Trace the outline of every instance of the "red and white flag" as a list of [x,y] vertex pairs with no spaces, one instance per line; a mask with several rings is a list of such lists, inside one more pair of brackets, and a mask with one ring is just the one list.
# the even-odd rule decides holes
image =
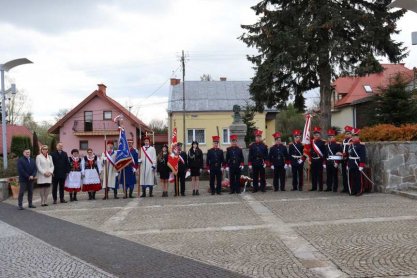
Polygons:
[[312,116],[310,114],[306,114],[305,117],[306,120],[303,132],[302,143],[304,146],[304,155],[308,157],[310,157],[311,139],[310,133],[311,125],[311,120]]

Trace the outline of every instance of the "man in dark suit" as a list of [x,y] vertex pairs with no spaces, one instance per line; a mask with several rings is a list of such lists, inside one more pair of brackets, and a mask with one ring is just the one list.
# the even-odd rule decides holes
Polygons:
[[63,151],[63,145],[60,141],[57,146],[57,151],[51,153],[52,158],[54,166],[54,170],[52,182],[53,187],[52,188],[53,204],[57,204],[57,190],[59,184],[59,195],[61,203],[67,203],[64,198],[64,187],[66,178],[70,170],[70,167],[68,158],[67,153]]
[[24,192],[28,189],[28,198],[29,208],[36,208],[32,203],[33,191],[33,182],[37,171],[36,164],[34,160],[29,157],[31,152],[29,148],[23,151],[23,156],[18,160],[17,165],[18,170],[20,187],[18,199],[18,209],[23,211],[23,200]]

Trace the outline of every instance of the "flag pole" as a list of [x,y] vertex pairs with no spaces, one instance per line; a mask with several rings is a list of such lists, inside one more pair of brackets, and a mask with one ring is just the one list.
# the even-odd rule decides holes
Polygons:
[[[138,163],[137,180],[137,188],[138,196],[136,197],[140,198],[140,194],[141,188],[140,183],[141,167],[141,163]],[[139,128],[139,141],[138,154],[138,158],[141,159],[141,153],[142,145],[141,147],[142,137],[142,130],[140,125]]]
[[[108,162],[106,158],[105,157],[104,166],[104,170],[105,168],[104,174],[105,190],[104,199],[107,200],[108,198],[108,166],[107,168]],[[107,151],[106,147],[107,143],[107,137],[105,123],[103,123],[104,129],[104,153],[108,152]]]

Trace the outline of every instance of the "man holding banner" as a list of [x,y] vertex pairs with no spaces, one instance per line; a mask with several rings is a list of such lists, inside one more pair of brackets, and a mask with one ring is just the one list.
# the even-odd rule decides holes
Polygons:
[[157,161],[156,152],[154,147],[150,146],[150,139],[147,135],[144,139],[144,144],[140,150],[140,157],[138,160],[139,164],[141,164],[140,180],[140,184],[142,187],[142,193],[141,197],[146,197],[146,188],[149,187],[149,197],[153,197],[153,187],[155,184],[155,177],[156,165]]
[[325,142],[321,138],[321,127],[313,127],[313,136],[314,138],[311,143],[310,158],[311,156],[311,167],[312,187],[309,191],[316,191],[318,188],[318,191],[323,191],[323,169],[326,167],[324,153],[325,155]]
[[118,189],[117,180],[118,172],[115,167],[116,153],[117,153],[114,149],[114,145],[113,141],[108,140],[106,143],[106,151],[102,154],[101,158],[102,164],[102,188],[105,189],[105,193],[104,200],[108,199],[108,191],[113,188],[114,194],[114,199],[118,199],[117,194],[117,187]]
[[[134,140],[131,139],[127,140],[128,146],[128,150],[131,157],[132,162],[127,165],[121,172],[121,175],[119,184],[121,184],[126,191],[125,192],[125,196],[122,198],[127,198],[127,192],[129,189],[129,198],[133,198],[133,193],[134,187],[136,183],[136,172],[138,168],[138,151],[134,148],[133,147],[133,141]],[[121,141],[124,139],[120,140]]]

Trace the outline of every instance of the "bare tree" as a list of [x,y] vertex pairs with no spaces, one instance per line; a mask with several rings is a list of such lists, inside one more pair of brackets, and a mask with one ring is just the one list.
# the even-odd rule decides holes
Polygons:
[[168,132],[168,128],[166,120],[157,119],[153,119],[149,122],[148,126],[156,133],[166,133]]
[[212,81],[212,78],[210,74],[204,74],[200,77],[201,81]]
[[24,91],[25,90],[17,90],[16,94],[11,95],[7,96],[9,97],[6,105],[7,117],[7,119],[8,123],[12,125],[17,124],[22,122],[24,114],[25,114],[27,106],[26,105],[28,98]]
[[57,111],[54,117],[55,121],[57,122],[61,119],[68,113],[69,109],[65,108],[61,108],[63,109],[59,109],[58,112]]

